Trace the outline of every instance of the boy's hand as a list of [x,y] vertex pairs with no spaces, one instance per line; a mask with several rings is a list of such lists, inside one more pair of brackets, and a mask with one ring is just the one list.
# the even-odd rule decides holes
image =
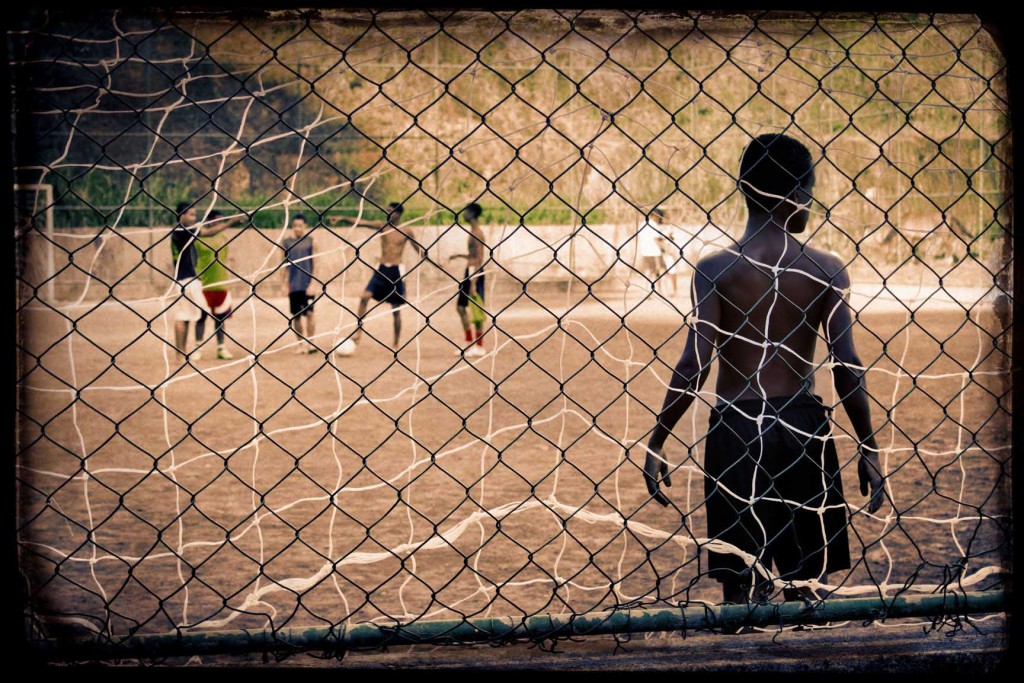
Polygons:
[[860,450],[860,456],[858,464],[858,472],[861,494],[867,497],[870,488],[871,497],[867,509],[868,513],[873,513],[880,509],[884,499],[884,481],[881,475],[881,470],[877,451],[868,450],[862,446]]
[[646,448],[647,454],[644,469],[644,476],[648,491],[656,501],[664,506],[668,506],[671,501],[660,491],[659,480],[663,481],[666,487],[672,487],[670,476],[668,472],[668,464],[665,458],[663,448],[651,448],[648,444]]

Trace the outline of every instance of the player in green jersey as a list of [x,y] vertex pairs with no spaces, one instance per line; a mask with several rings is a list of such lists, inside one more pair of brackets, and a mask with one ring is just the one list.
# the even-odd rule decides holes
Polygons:
[[[215,333],[217,341],[216,358],[222,360],[229,360],[234,357],[226,347],[225,322],[231,315],[233,307],[232,298],[228,283],[232,278],[232,274],[226,267],[230,235],[222,231],[211,236],[196,241],[196,270],[202,285],[203,293],[209,313],[205,310],[196,324],[195,335],[197,350],[204,340],[207,317],[212,317],[215,322]],[[225,217],[218,210],[212,210],[208,216],[207,223],[221,227],[231,227],[233,220]],[[201,350],[192,353],[192,358],[197,360],[201,358]]]

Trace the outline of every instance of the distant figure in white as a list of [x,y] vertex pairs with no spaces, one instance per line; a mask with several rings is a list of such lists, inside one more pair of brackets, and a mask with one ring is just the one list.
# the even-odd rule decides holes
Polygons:
[[685,257],[692,249],[693,234],[678,226],[671,225],[667,221],[667,214],[664,209],[660,208],[655,210],[660,213],[659,229],[660,235],[658,243],[661,251],[662,271],[662,281],[671,285],[671,293],[674,297],[678,292],[678,281],[679,275],[692,271],[692,265],[696,262]]
[[653,291],[658,291],[658,283],[663,271],[663,254],[662,243],[664,239],[662,224],[664,220],[664,210],[659,207],[652,210],[649,218],[639,229],[636,235],[636,267],[651,283]]
[[694,272],[694,268],[700,258],[717,250],[735,248],[735,242],[730,236],[715,226],[707,223],[699,227],[692,225],[674,225],[667,219],[667,214],[663,213],[664,223],[661,227],[662,237],[659,243],[662,249],[663,271],[662,281],[667,280],[671,287],[671,295],[678,295],[680,275],[686,283]]

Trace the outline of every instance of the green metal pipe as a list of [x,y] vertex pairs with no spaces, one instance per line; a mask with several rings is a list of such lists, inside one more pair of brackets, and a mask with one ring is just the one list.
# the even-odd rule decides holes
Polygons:
[[698,606],[656,609],[621,609],[582,614],[427,621],[391,626],[362,624],[343,629],[317,628],[249,631],[204,632],[132,636],[119,641],[52,639],[33,642],[43,659],[71,661],[99,659],[310,651],[368,649],[392,645],[461,643],[497,640],[531,640],[570,636],[766,626],[938,616],[945,614],[977,614],[1007,611],[1008,601],[1003,591],[922,596],[903,596],[892,599],[868,598],[825,600],[812,608],[800,602],[773,603],[753,605]]

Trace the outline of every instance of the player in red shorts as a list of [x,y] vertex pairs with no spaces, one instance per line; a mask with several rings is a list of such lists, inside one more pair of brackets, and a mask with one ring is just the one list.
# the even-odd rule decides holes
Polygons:
[[[205,337],[205,325],[207,317],[212,317],[215,322],[215,332],[217,343],[216,357],[221,360],[229,360],[234,357],[226,347],[224,324],[232,313],[233,305],[231,293],[228,284],[232,277],[230,272],[225,266],[227,259],[230,235],[224,232],[217,232],[216,234],[196,240],[196,269],[203,288],[203,294],[207,307],[196,324],[195,335],[197,351],[190,356],[195,360],[200,360],[202,351],[200,347]],[[211,226],[216,226],[221,230],[227,227],[232,227],[234,221],[228,218],[224,218],[220,211],[214,210],[209,213],[206,223]]]
[[224,225],[200,225],[197,221],[197,212],[194,205],[182,201],[176,208],[178,219],[177,225],[172,228],[170,234],[170,244],[172,259],[172,275],[176,282],[176,292],[174,300],[166,312],[174,321],[174,341],[179,360],[196,359],[189,348],[192,338],[189,328],[190,323],[199,321],[206,305],[202,292],[202,284],[196,272],[197,244],[202,240],[208,240],[222,230]]
[[464,330],[465,341],[470,345],[461,352],[468,358],[485,356],[483,336],[483,326],[486,321],[486,313],[484,309],[485,285],[485,275],[483,269],[485,244],[484,235],[479,222],[483,210],[478,203],[471,203],[462,213],[469,226],[467,238],[467,253],[452,256],[451,260],[464,258],[467,262],[463,280],[460,282],[456,306],[460,321]]

